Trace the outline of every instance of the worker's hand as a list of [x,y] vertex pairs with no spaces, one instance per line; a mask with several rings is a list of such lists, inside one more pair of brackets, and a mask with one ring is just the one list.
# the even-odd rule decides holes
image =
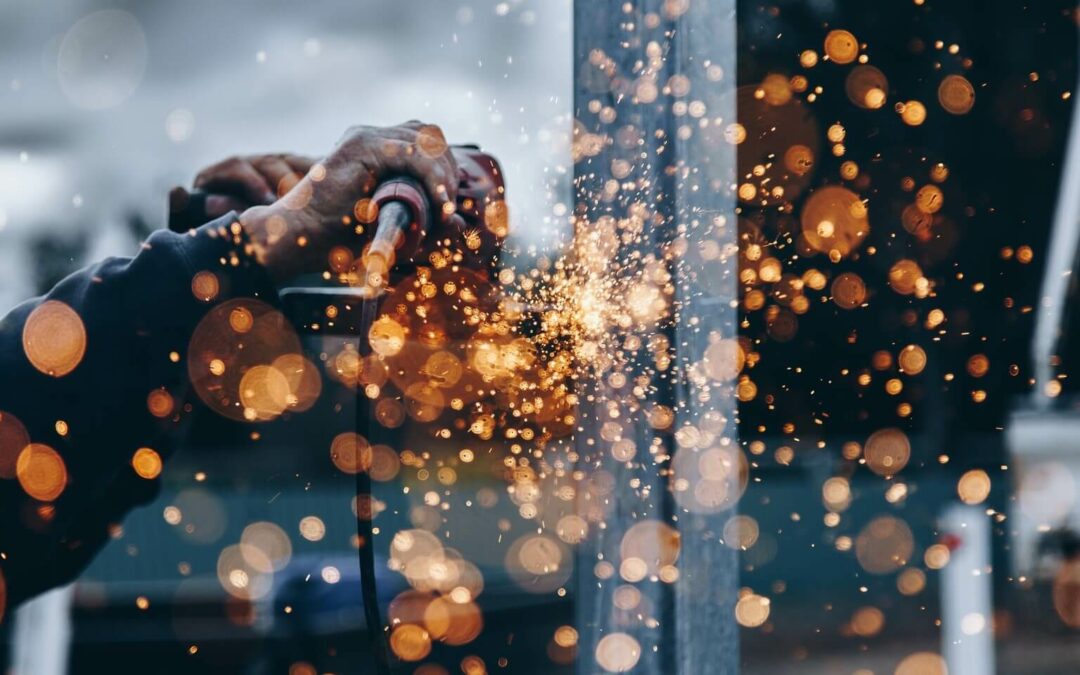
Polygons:
[[[193,183],[194,189],[207,194],[204,207],[206,218],[214,219],[233,211],[241,212],[253,206],[271,204],[292,189],[314,165],[315,160],[302,156],[284,153],[274,154],[231,157],[200,171]],[[188,190],[177,186],[170,194],[170,205],[185,205],[189,197]]]
[[434,216],[447,224],[460,220],[455,214],[458,169],[442,131],[436,126],[413,121],[399,126],[386,128],[356,127],[349,130],[326,159],[312,165],[304,176],[273,204],[253,207],[242,213],[241,221],[254,246],[256,256],[275,278],[283,280],[301,273],[326,269],[328,252],[335,246],[345,245],[358,250],[362,241],[353,214],[363,208],[362,200],[370,198],[380,183],[392,177],[410,176],[420,181],[427,189]]

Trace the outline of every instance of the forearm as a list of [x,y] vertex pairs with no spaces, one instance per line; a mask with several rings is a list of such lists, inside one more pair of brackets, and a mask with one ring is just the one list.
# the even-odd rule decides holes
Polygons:
[[[225,217],[187,235],[156,232],[133,259],[111,259],[68,277],[43,297],[21,304],[0,322],[0,477],[0,562],[7,581],[10,604],[74,577],[105,540],[109,524],[156,493],[156,480],[139,477],[132,467],[132,456],[141,448],[150,448],[164,460],[173,450],[176,428],[185,415],[188,339],[201,318],[220,301],[237,297],[257,297],[273,302],[274,292],[267,273],[252,259],[246,237],[233,217]],[[25,441],[48,446],[62,462],[63,475],[53,476],[58,466],[52,455],[27,453],[18,467]]]

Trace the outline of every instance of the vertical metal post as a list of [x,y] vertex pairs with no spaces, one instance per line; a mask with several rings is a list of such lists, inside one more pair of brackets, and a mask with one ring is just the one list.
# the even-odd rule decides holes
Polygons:
[[1039,306],[1031,346],[1033,367],[1035,371],[1035,385],[1032,395],[1032,402],[1036,408],[1047,409],[1053,399],[1046,395],[1045,387],[1055,376],[1053,360],[1062,332],[1070,284],[1076,283],[1072,274],[1075,269],[1080,241],[1080,191],[1075,187],[1080,181],[1080,106],[1074,104],[1054,220],[1047,248],[1047,260],[1040,292]]
[[[737,558],[733,549],[723,544],[722,533],[746,477],[735,430],[735,400],[732,384],[701,372],[709,354],[732,352],[709,347],[737,340],[736,294],[737,252],[735,201],[735,146],[727,141],[736,121],[735,71],[736,37],[734,0],[576,0],[575,5],[575,218],[579,240],[607,220],[621,246],[618,256],[629,263],[607,274],[642,275],[647,265],[634,263],[652,256],[668,271],[668,312],[654,333],[670,341],[671,365],[642,367],[651,379],[641,407],[661,406],[674,412],[674,424],[659,430],[641,415],[621,430],[638,448],[633,461],[612,457],[599,437],[616,393],[600,377],[583,392],[578,452],[581,464],[608,477],[612,490],[602,497],[603,524],[578,551],[577,618],[579,633],[579,673],[603,672],[595,653],[605,637],[618,633],[631,636],[640,648],[640,658],[627,660],[634,673],[733,673],[739,671],[738,635],[733,613],[737,589]],[[676,573],[634,581],[620,578],[620,541],[636,523],[658,521],[678,530],[680,550]],[[634,612],[619,607],[616,594],[630,585],[640,597]],[[604,562],[611,577],[594,572]]]
[[947,507],[941,518],[941,530],[953,542],[949,564],[942,571],[941,585],[942,599],[942,650],[950,675],[975,675],[995,672],[995,660],[993,626],[993,606],[990,521],[984,510],[977,507],[954,503]]
[[16,612],[13,638],[11,672],[40,675],[65,675],[70,654],[72,627],[71,614],[75,586],[69,585],[48,592],[27,602]]

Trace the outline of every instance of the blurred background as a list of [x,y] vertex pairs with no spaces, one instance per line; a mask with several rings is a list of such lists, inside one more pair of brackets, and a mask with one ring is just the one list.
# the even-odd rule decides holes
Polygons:
[[[1071,139],[1077,78],[1077,9],[1074,2],[783,0],[768,2],[738,3],[738,82],[755,87],[769,75],[805,73],[798,59],[833,27],[853,31],[888,78],[889,104],[880,112],[855,106],[843,95],[846,72],[824,62],[809,73],[823,92],[810,125],[824,149],[826,128],[844,123],[846,154],[822,157],[816,170],[833,182],[849,158],[878,181],[864,188],[875,206],[912,201],[902,179],[947,164],[946,205],[929,239],[903,227],[899,207],[874,211],[874,230],[848,269],[876,282],[867,312],[844,312],[828,302],[796,317],[770,283],[742,289],[762,291],[778,312],[743,310],[741,333],[761,365],[752,371],[755,394],[739,398],[740,441],[753,462],[753,483],[738,508],[739,585],[771,597],[768,617],[742,631],[741,660],[745,673],[902,673],[897,664],[912,651],[950,652],[950,672],[1080,673],[1080,451],[1076,440],[1080,407],[1068,366],[1080,359],[1075,294],[1080,144]],[[571,135],[575,93],[571,0],[463,2],[345,0],[305,4],[273,1],[0,2],[0,306],[8,308],[94,258],[134,252],[141,237],[163,224],[167,190],[228,155],[283,150],[320,155],[352,124],[390,124],[416,117],[441,124],[452,142],[475,142],[502,160],[513,218],[508,256],[552,253],[568,235],[572,198]],[[256,449],[235,451],[227,431],[208,422],[167,471],[161,500],[129,517],[123,532],[66,597],[22,612],[8,658],[18,672],[62,672],[17,661],[70,637],[71,647],[51,656],[71,672],[362,672],[367,647],[357,598],[351,482],[325,461],[329,440],[280,435]],[[501,574],[500,553],[487,560],[485,622],[508,628],[440,658],[448,673],[471,666],[517,672],[569,672],[573,655],[552,646],[552,633],[572,615],[559,600],[519,593]],[[291,536],[294,560],[262,607],[237,606],[222,590],[215,565],[221,550],[253,522],[275,522]],[[882,428],[899,428],[911,446],[903,474],[886,478],[867,470],[861,447]],[[854,549],[875,522],[903,552],[904,569],[872,574]],[[962,73],[975,85],[976,105],[964,116],[945,115],[935,99],[939,80],[947,73]],[[921,299],[889,290],[888,275],[898,259],[914,261],[935,291]],[[775,243],[793,228],[782,213],[743,205],[744,229]],[[386,495],[385,527],[416,526],[432,515]],[[931,111],[916,129],[891,111],[894,101],[919,98]],[[495,498],[476,537],[513,515],[513,504]],[[468,479],[472,497],[505,488],[481,473]],[[290,623],[266,618],[289,603],[308,608]],[[312,578],[324,583],[297,601],[288,582]],[[973,499],[962,481],[987,476],[986,493]],[[918,369],[899,362],[911,346],[923,353]],[[785,271],[802,275],[809,263],[784,258]],[[388,598],[403,586],[392,574],[385,579]],[[929,327],[931,309],[948,318]]]

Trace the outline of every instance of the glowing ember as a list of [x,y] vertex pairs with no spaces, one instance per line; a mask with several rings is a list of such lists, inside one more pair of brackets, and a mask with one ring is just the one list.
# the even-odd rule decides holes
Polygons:
[[59,301],[49,300],[41,304],[30,313],[23,328],[22,339],[23,348],[27,358],[34,367],[41,372],[54,377],[62,377],[72,372],[82,360],[87,348],[87,334],[81,318],[71,307]]

